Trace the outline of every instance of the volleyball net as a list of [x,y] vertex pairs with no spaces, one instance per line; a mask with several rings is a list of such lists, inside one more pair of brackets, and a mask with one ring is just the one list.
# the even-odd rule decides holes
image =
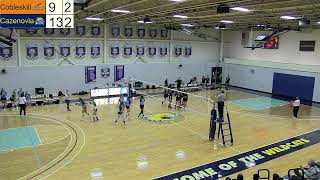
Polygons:
[[209,90],[206,85],[198,84],[182,84],[179,90],[174,83],[168,83],[168,86],[161,85],[152,83],[137,79],[131,78],[130,81],[131,83],[135,83],[135,88],[136,94],[145,96],[147,98],[151,99],[153,109],[161,111],[186,111],[202,116],[204,116],[209,119],[210,118],[210,114],[215,102],[215,98],[217,95],[217,90]]

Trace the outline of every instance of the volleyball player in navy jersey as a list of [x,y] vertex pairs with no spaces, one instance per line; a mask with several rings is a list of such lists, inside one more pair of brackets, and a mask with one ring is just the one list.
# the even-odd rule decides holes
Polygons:
[[123,102],[120,102],[119,106],[118,107],[118,116],[114,123],[118,123],[116,122],[120,119],[122,119],[124,124],[128,124],[126,122],[125,113],[124,115],[125,111],[124,113],[125,106]]

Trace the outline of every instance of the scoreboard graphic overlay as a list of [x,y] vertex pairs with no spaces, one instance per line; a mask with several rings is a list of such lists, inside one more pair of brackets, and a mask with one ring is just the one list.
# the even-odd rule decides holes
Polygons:
[[0,28],[74,28],[74,0],[0,0]]

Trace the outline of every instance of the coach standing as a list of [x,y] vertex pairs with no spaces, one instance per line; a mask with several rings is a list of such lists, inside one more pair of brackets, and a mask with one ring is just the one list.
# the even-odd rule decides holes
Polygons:
[[67,90],[66,89],[65,97],[65,101],[67,105],[67,111],[71,111],[70,108],[70,101],[71,95],[69,91]]
[[217,97],[218,110],[219,116],[219,120],[222,121],[223,121],[223,117],[224,105],[225,97],[224,90],[221,90],[221,92]]
[[26,106],[27,100],[24,94],[25,93],[21,93],[21,94],[18,99],[18,104],[20,108],[20,117],[22,114],[22,110],[24,112],[24,116],[26,116]]
[[298,98],[297,96],[295,101],[292,101],[293,109],[293,114],[295,120],[298,116],[299,109],[300,103],[300,101],[299,96]]

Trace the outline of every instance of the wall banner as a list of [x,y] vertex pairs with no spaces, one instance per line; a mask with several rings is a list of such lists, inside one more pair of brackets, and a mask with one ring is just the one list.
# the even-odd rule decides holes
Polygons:
[[44,28],[43,33],[48,36],[53,35],[55,31],[53,28]]
[[3,60],[11,60],[13,56],[13,51],[12,47],[0,47],[0,56],[1,56]]
[[150,28],[149,31],[149,35],[152,39],[153,38],[157,37],[157,29],[155,28]]
[[160,55],[162,56],[166,56],[168,54],[168,50],[167,46],[160,46]]
[[86,31],[85,33],[86,29],[85,25],[77,25],[76,28],[76,35],[81,36],[85,35]]
[[47,59],[52,59],[55,55],[55,50],[54,46],[50,44],[46,44],[44,47],[44,57]]
[[133,51],[133,50],[132,46],[128,45],[125,45],[124,48],[124,55],[127,56],[131,56]]
[[100,51],[101,50],[100,45],[92,45],[91,48],[91,57],[96,58],[98,58],[100,55],[101,54]]
[[149,47],[148,49],[150,57],[151,56],[155,56],[156,54],[156,49],[158,48],[154,47]]
[[101,76],[102,78],[106,78],[110,77],[110,67],[102,67],[101,70]]
[[161,30],[160,33],[161,37],[164,38],[168,38],[168,30]]
[[180,45],[176,45],[175,50],[175,55],[177,56],[181,56],[182,54],[182,47]]
[[60,30],[60,34],[64,36],[66,36],[70,35],[71,32],[69,28],[61,28]]
[[118,26],[112,26],[111,29],[111,33],[112,37],[116,37],[120,36],[120,27]]
[[61,45],[60,48],[60,53],[62,57],[69,57],[71,54],[71,50],[70,45]]
[[111,51],[111,56],[114,57],[119,56],[120,52],[120,50],[119,45],[111,45],[111,49],[110,53]]
[[137,48],[137,53],[136,51],[137,55],[138,56],[143,56],[145,54],[145,50],[143,45],[138,45]]
[[34,60],[38,58],[38,47],[35,45],[27,45],[26,50],[26,58],[29,60]]
[[86,54],[86,48],[84,44],[78,44],[76,47],[76,58],[84,58]]
[[114,68],[114,80],[115,82],[120,80],[124,78],[124,65],[115,65]]
[[92,83],[96,82],[96,66],[86,66],[85,69],[85,83]]
[[137,35],[140,39],[141,38],[145,37],[145,29],[143,27],[139,27],[137,30]]
[[130,26],[126,26],[124,29],[124,33],[125,37],[128,37],[126,38],[131,37],[133,36],[133,28]]
[[185,49],[185,56],[191,56],[192,52],[192,46],[190,45],[191,46],[186,46]]
[[92,26],[91,29],[91,34],[94,36],[100,36],[101,34],[101,28],[98,26]]

